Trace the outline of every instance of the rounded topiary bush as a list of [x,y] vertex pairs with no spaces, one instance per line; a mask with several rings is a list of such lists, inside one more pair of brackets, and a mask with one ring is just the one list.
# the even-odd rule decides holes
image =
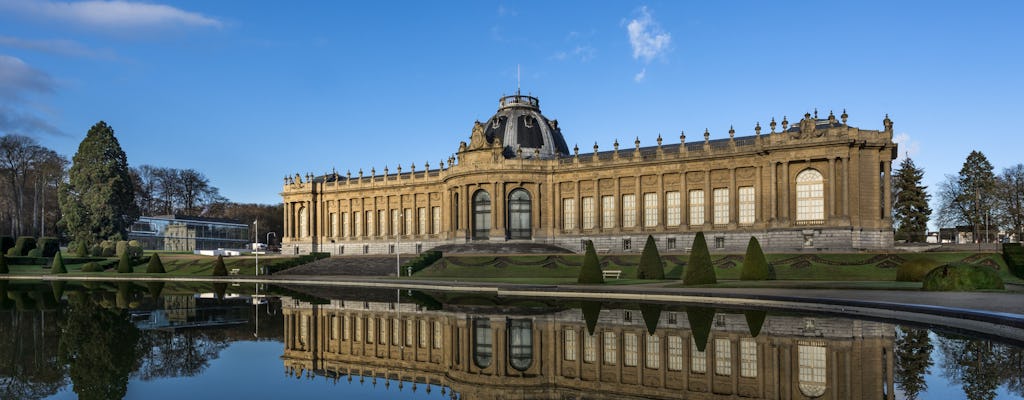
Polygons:
[[910,260],[900,265],[897,270],[896,281],[907,282],[921,282],[929,272],[936,268],[937,264],[928,260]]
[[965,264],[951,264],[934,268],[924,277],[922,289],[928,291],[960,291],[983,290],[1001,290],[1005,288],[1004,284],[997,271],[990,267]]
[[28,251],[26,255],[26,256],[31,257],[43,257],[43,253],[42,249],[38,248],[34,248],[34,249]]
[[115,249],[112,247],[102,247],[101,245],[101,256],[104,257],[111,257],[115,256]]
[[96,262],[88,262],[81,267],[81,271],[84,272],[99,272],[102,270]]
[[98,245],[93,245],[89,250],[89,255],[95,257],[101,257],[102,255],[102,247]]

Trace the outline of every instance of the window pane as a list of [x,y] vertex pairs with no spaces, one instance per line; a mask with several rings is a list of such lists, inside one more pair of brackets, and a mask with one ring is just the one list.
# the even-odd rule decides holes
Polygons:
[[729,223],[729,190],[726,188],[717,188],[713,190],[714,206],[714,225],[725,225]]
[[697,349],[696,343],[694,339],[691,339],[691,371],[695,373],[705,373],[707,370],[707,366],[706,353]]
[[575,218],[576,214],[575,203],[575,199],[563,199],[563,230],[570,230],[575,229]]
[[757,346],[755,341],[749,338],[745,338],[740,340],[741,350],[741,377],[757,378]]
[[657,369],[660,368],[660,337],[652,335],[646,337],[646,347],[645,364],[647,368]]
[[614,196],[602,196],[602,228],[612,228],[616,226],[615,224],[616,216],[615,200]]
[[671,371],[681,371],[683,367],[683,363],[682,338],[678,336],[668,336],[668,369]]
[[569,361],[576,361],[577,357],[577,334],[576,330],[572,329],[566,329],[563,333],[563,338],[564,360]]
[[624,333],[624,365],[626,366],[633,367],[637,365],[637,359],[638,355],[637,350],[637,335],[634,333]]
[[797,221],[819,221],[824,219],[823,177],[817,170],[809,169],[801,172],[797,177],[797,184],[796,188],[797,194]]
[[636,214],[635,195],[631,194],[622,196],[622,215],[623,227],[628,228],[636,227]]
[[594,208],[594,197],[582,197],[582,229],[592,229],[595,227]]
[[676,191],[666,192],[666,225],[671,226],[677,226],[681,224],[680,193]]
[[755,220],[755,196],[754,187],[750,186],[740,187],[738,193],[739,201],[738,205],[739,211],[739,224],[752,224]]
[[658,225],[658,216],[659,212],[658,205],[658,198],[656,193],[644,193],[644,227],[653,227]]
[[605,364],[610,365],[615,365],[617,362],[617,340],[615,332],[604,332],[603,337],[603,341],[604,355],[603,359]]
[[715,374],[726,376],[731,375],[732,367],[731,360],[731,343],[729,339],[722,338],[720,339],[715,339]]
[[690,207],[689,217],[691,226],[704,225],[705,215],[704,207],[705,199],[703,190],[691,190],[689,193],[689,201]]

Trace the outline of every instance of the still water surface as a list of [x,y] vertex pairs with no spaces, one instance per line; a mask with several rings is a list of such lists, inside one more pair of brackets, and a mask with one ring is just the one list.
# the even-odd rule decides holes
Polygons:
[[780,310],[747,310],[678,304],[564,301],[490,296],[486,294],[292,286],[232,286],[227,284],[81,283],[0,282],[0,399],[361,398],[398,399],[572,399],[669,398],[1002,399],[1024,399],[1024,352],[1019,344],[889,321],[869,321]]

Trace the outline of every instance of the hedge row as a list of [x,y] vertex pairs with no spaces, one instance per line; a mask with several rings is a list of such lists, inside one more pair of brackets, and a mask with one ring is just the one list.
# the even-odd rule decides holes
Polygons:
[[1003,256],[1010,271],[1019,278],[1024,279],[1024,247],[1019,243],[1007,243],[1003,245]]
[[272,274],[284,270],[325,258],[330,258],[330,253],[313,252],[309,254],[300,256],[292,259],[272,264],[270,266],[266,267],[269,273]]
[[433,250],[423,252],[417,257],[403,264],[402,265],[402,270],[408,271],[411,266],[411,272],[415,273],[431,265],[438,260],[442,258],[442,252]]

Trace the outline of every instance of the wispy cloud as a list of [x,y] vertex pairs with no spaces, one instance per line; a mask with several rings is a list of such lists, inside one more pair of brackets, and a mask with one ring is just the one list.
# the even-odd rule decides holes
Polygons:
[[917,141],[912,139],[910,135],[906,133],[899,133],[893,136],[893,142],[897,143],[899,148],[899,153],[897,156],[896,162],[900,162],[907,157],[912,157],[918,154],[920,149],[920,143]]
[[0,54],[0,99],[9,100],[17,100],[22,98],[25,93],[35,92],[40,93],[53,93],[55,84],[52,78],[46,73],[32,67],[17,57],[9,56]]
[[646,76],[646,68],[643,68],[641,71],[634,76],[634,81],[640,83],[638,82],[643,82]]
[[567,60],[571,58],[585,63],[594,59],[596,55],[596,49],[588,45],[577,45],[572,50],[556,52],[551,58],[560,61]]
[[120,0],[106,1],[93,0],[76,2],[46,1],[0,0],[0,9],[6,10],[27,16],[65,22],[88,27],[108,30],[121,29],[156,29],[183,26],[211,27],[218,28],[224,26],[220,20],[199,13],[187,11],[167,5],[130,2]]
[[20,38],[0,35],[0,46],[10,47],[56,54],[75,57],[84,57],[93,58],[112,59],[116,58],[114,52],[109,50],[100,50],[92,49],[72,40],[54,39],[44,39],[40,40]]
[[671,42],[671,33],[663,32],[658,24],[653,18],[649,10],[645,6],[640,8],[638,17],[630,21],[627,25],[627,30],[633,51],[633,57],[648,62],[663,54],[669,49]]
[[40,118],[30,114],[20,112],[12,108],[0,104],[0,135],[15,134],[23,135],[33,137],[43,134],[57,136],[69,136],[67,133],[62,131],[48,122]]

